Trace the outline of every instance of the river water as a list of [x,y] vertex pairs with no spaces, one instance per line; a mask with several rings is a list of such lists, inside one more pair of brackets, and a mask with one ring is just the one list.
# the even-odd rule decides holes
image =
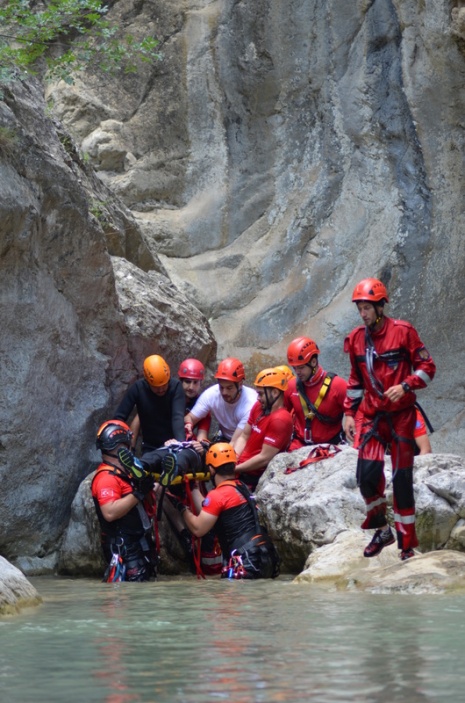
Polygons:
[[337,592],[280,578],[275,581],[235,582],[214,579],[203,581],[188,578],[140,584],[103,584],[96,580],[45,578],[30,579],[44,598],[44,604],[17,617],[0,619],[0,703],[205,703],[223,701],[242,703],[306,702],[319,703],[437,703],[462,701],[465,697],[465,595],[375,595],[352,592]]

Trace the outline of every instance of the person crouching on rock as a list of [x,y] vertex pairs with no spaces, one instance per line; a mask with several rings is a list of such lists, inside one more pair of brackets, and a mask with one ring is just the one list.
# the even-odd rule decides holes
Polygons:
[[132,471],[122,464],[118,456],[122,449],[127,453],[131,445],[132,433],[125,421],[111,420],[103,423],[97,432],[96,447],[102,451],[102,462],[99,466],[92,481],[92,495],[101,528],[102,549],[108,566],[103,580],[108,582],[119,581],[148,581],[152,575],[156,576],[156,552],[152,536],[152,525],[148,513],[150,497],[154,484],[154,478],[141,467],[134,466]]
[[274,578],[279,575],[279,557],[273,544],[264,527],[260,525],[255,502],[246,486],[234,476],[237,459],[233,447],[227,443],[216,443],[211,446],[207,452],[205,461],[215,487],[208,494],[202,504],[202,509],[197,517],[184,505],[178,502],[177,507],[181,513],[188,528],[197,537],[201,537],[214,528],[218,535],[223,555],[223,564],[222,577],[236,579]]

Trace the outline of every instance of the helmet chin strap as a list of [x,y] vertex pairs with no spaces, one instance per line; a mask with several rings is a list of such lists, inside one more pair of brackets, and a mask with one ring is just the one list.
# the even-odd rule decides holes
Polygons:
[[375,310],[377,316],[375,322],[368,326],[368,327],[370,331],[374,331],[374,330],[378,324],[382,321],[384,314],[382,306],[381,309],[381,314],[379,311],[380,306],[376,306],[374,303],[373,306]]
[[264,393],[266,402],[265,404],[264,415],[269,415],[271,412],[273,405],[276,400],[276,398],[270,402],[270,398],[268,392],[272,389],[265,387],[264,389]]

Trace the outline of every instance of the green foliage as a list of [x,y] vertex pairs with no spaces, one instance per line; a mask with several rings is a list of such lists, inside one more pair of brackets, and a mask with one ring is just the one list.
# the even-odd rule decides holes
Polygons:
[[0,0],[0,81],[6,81],[18,69],[32,73],[45,69],[46,77],[53,80],[60,79],[72,84],[72,73],[84,70],[98,70],[109,73],[135,73],[142,62],[153,62],[161,57],[155,52],[158,42],[154,37],[145,37],[140,41],[122,31],[106,17],[108,8],[99,0],[51,0],[45,4],[38,4],[32,0]]

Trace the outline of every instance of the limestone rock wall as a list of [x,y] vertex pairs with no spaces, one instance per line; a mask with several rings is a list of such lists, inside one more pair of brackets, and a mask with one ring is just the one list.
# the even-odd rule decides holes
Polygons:
[[463,3],[446,0],[305,0],[240,2],[203,0],[135,2],[122,0],[111,10],[136,36],[149,29],[160,39],[163,59],[136,76],[119,80],[87,75],[71,87],[62,84],[49,88],[50,101],[106,184],[124,200],[141,226],[151,251],[158,254],[175,283],[210,319],[222,355],[233,353],[260,366],[262,360],[283,360],[288,341],[304,332],[317,338],[325,367],[347,374],[347,361],[342,352],[342,338],[358,321],[349,297],[357,279],[377,274],[391,287],[391,315],[412,320],[439,363],[437,379],[423,401],[438,432],[434,437],[437,451],[465,451],[462,368],[464,342],[463,283],[463,183],[465,54],[463,40]]
[[52,570],[57,562],[60,540],[68,523],[71,504],[78,486],[98,457],[94,447],[96,429],[111,413],[129,383],[139,375],[143,358],[150,353],[162,353],[176,366],[184,355],[198,355],[207,363],[217,348],[206,319],[173,286],[162,265],[149,250],[133,216],[96,177],[77,152],[70,137],[46,115],[42,87],[36,81],[18,82],[4,86],[0,109],[0,305],[2,328],[0,339],[1,396],[0,411],[0,445],[1,511],[0,553],[26,571],[37,573]]

